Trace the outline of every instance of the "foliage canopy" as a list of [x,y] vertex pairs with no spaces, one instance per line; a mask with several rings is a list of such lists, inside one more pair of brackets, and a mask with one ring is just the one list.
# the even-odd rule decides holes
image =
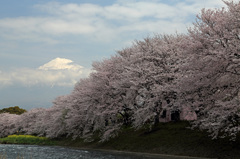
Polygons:
[[7,113],[20,115],[26,112],[28,112],[24,109],[18,107],[20,106],[13,106],[15,107],[4,108],[0,110],[0,114],[3,113]]

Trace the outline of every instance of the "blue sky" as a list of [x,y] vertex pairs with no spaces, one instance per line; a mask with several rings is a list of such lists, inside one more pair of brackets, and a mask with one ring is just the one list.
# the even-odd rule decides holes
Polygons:
[[134,40],[140,40],[147,36],[151,36],[155,34],[162,34],[187,33],[187,27],[191,26],[195,19],[195,15],[198,14],[203,7],[209,8],[224,7],[222,0],[121,0],[58,0],[54,1],[48,0],[2,0],[0,3],[0,101],[0,108],[8,107],[17,105],[28,110],[37,107],[50,107],[54,99],[58,96],[70,93],[73,88],[75,83],[81,78],[87,77],[91,70],[91,65],[93,61],[99,61],[116,53],[117,50],[130,46]]

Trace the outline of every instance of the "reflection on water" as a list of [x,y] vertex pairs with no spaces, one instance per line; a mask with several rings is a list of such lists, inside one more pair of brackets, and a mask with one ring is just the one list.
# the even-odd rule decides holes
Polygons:
[[25,159],[140,159],[145,157],[135,156],[129,156],[118,154],[113,154],[95,151],[89,151],[73,149],[60,147],[54,146],[45,146],[25,145],[0,145],[0,154],[4,154],[7,158],[8,159],[24,158]]

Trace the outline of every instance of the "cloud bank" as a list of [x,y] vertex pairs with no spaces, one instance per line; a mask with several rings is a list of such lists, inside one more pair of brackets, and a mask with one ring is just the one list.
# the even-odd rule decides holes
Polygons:
[[45,85],[53,87],[54,86],[73,86],[80,78],[87,77],[91,70],[87,69],[86,69],[79,65],[74,63],[73,61],[68,59],[62,58],[56,58],[45,64],[36,69],[26,68],[20,68],[16,69],[6,72],[0,71],[0,87],[2,87],[10,85],[18,84],[26,86],[41,85]]
[[[39,12],[39,16],[24,16],[12,18],[6,18],[0,19],[0,39],[6,43],[9,41],[9,46],[2,54],[7,54],[9,48],[13,47],[12,42],[14,41],[21,44],[25,42],[29,44],[32,42],[41,42],[53,45],[58,44],[58,46],[62,44],[70,43],[86,45],[84,42],[88,41],[88,47],[97,46],[96,43],[106,42],[110,46],[119,43],[128,45],[132,40],[140,35],[143,37],[153,33],[165,33],[169,34],[177,32],[186,32],[186,27],[191,25],[190,18],[192,22],[192,16],[197,14],[202,8],[207,6],[208,8],[224,6],[224,3],[220,0],[213,0],[209,1],[205,0],[173,0],[166,2],[158,0],[141,1],[129,0],[130,1],[119,0],[111,4],[103,6],[101,5],[85,3],[84,4],[51,2],[43,4],[38,4],[33,7]],[[35,69],[27,68],[19,68],[0,72],[0,85],[10,85],[16,83],[27,85],[45,84],[46,85],[72,85],[82,77],[86,77],[90,71],[79,65],[75,64],[71,60],[62,58],[57,58]]]
[[25,17],[10,18],[0,19],[0,36],[10,39],[23,39],[27,41],[40,41],[54,44],[59,42],[59,36],[72,35],[76,35],[86,37],[89,39],[104,42],[104,41],[108,42],[121,37],[141,33],[165,33],[186,32],[186,27],[191,25],[188,20],[190,16],[195,15],[205,6],[214,7],[225,6],[221,0],[213,0],[209,1],[205,0],[201,1],[197,0],[188,0],[184,1],[178,0],[173,0],[172,4],[161,1],[129,1],[117,1],[113,4],[105,6],[102,6],[94,4],[83,4],[51,2],[39,5],[35,5],[36,10],[46,14],[45,16]]

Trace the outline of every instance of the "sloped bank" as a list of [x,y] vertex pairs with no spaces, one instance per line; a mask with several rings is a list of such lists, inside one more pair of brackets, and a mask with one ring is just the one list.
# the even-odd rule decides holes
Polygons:
[[221,139],[213,140],[209,137],[207,133],[197,130],[192,130],[188,129],[189,123],[185,121],[181,121],[179,122],[161,123],[156,126],[150,131],[146,128],[144,128],[137,130],[128,127],[122,128],[121,133],[116,137],[109,140],[105,142],[98,142],[99,140],[96,135],[95,141],[85,143],[82,139],[78,139],[74,140],[67,138],[62,138],[57,140],[55,144],[62,146],[73,147],[83,149],[90,149],[113,150],[129,152],[136,152],[158,154],[162,154],[182,156],[202,157],[209,158],[218,158],[223,159],[240,158],[240,141],[238,136],[237,141],[229,141],[229,139]]
[[[85,142],[81,139],[72,140],[72,138],[62,138],[41,142],[35,142],[30,137],[26,140],[19,137],[13,140],[11,138],[5,139],[1,139],[0,143],[13,144],[23,144],[61,146],[79,149],[99,151],[111,153],[119,153],[128,155],[135,155],[147,158],[192,158],[198,157],[203,158],[235,159],[240,158],[240,141],[238,136],[236,141],[230,141],[226,138],[222,139],[212,140],[208,135],[208,133],[197,130],[191,130],[187,128],[190,124],[186,121],[179,121],[177,122],[161,123],[157,125],[150,130],[146,127],[138,130],[128,127],[123,127],[117,137],[109,139],[108,141],[103,142],[99,142],[100,140],[97,134],[93,137],[95,141],[89,142]],[[188,155],[190,157],[183,157]],[[176,157],[181,155],[182,157]]]

